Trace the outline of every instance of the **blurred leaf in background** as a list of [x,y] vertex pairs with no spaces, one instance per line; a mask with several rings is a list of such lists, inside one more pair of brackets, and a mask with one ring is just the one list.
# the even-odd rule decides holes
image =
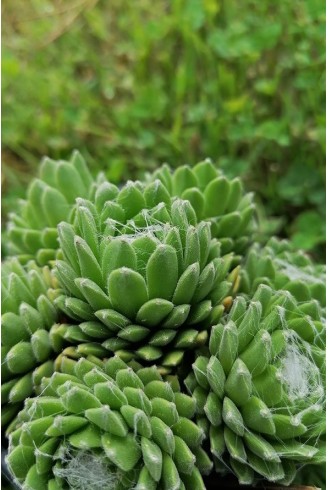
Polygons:
[[2,86],[3,90],[3,145],[4,205],[6,211],[13,196],[21,194],[17,180],[23,183],[35,173],[36,164],[44,154],[56,158],[66,158],[73,148],[79,148],[95,171],[103,170],[114,183],[140,175],[166,161],[173,165],[192,164],[209,156],[230,175],[242,175],[249,189],[256,191],[267,215],[276,216],[274,233],[291,237],[297,245],[322,258],[324,234],[325,119],[324,115],[325,5],[321,0],[272,2],[268,0],[245,0],[242,5],[236,0],[157,0],[155,9],[153,1],[103,0],[5,0],[2,4],[3,16]]

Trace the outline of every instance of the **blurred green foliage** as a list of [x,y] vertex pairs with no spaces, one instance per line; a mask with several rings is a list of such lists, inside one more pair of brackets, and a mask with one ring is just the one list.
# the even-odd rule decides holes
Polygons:
[[[93,168],[105,170],[108,178],[115,182],[140,175],[166,161],[172,165],[193,164],[205,157],[210,157],[224,168],[228,175],[243,175],[248,188],[257,192],[266,214],[279,217],[264,227],[267,233],[291,237],[297,246],[321,255],[325,238],[324,223],[325,188],[324,184],[325,121],[324,117],[325,6],[322,0],[283,1],[257,0],[159,0],[155,1],[105,0],[8,0],[3,2],[3,50],[2,54],[3,96],[3,150],[5,194],[17,195],[17,177],[23,186],[41,157],[46,154],[54,158],[67,157],[73,148],[79,148]],[[15,170],[25,162],[23,175]]]

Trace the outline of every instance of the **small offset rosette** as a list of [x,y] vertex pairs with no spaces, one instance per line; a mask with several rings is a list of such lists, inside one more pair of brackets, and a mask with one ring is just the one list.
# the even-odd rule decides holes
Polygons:
[[116,356],[107,361],[94,363],[83,358],[76,362],[68,359],[62,359],[62,372],[55,372],[51,378],[43,380],[43,391],[39,397],[27,399],[24,410],[20,413],[21,426],[11,434],[7,462],[14,477],[24,489],[45,490],[61,490],[72,488],[153,490],[205,490],[201,473],[208,474],[212,468],[212,463],[201,446],[204,436],[203,431],[191,420],[195,411],[195,400],[181,391],[177,379],[173,376],[171,383],[163,380],[156,367],[140,368],[135,365],[133,369]]
[[32,260],[24,268],[16,258],[4,262],[2,268],[2,305],[1,328],[2,362],[1,370],[2,374],[1,400],[2,406],[2,427],[7,427],[20,409],[25,399],[33,394],[37,393],[43,376],[49,376],[54,370],[54,361],[55,356],[49,333],[50,329],[58,319],[58,311],[53,302],[55,293],[53,288],[57,286],[57,281],[52,275],[48,267],[39,268]]
[[250,243],[252,235],[256,229],[255,220],[255,205],[253,201],[253,194],[244,192],[240,178],[229,179],[207,159],[191,168],[187,165],[182,165],[173,171],[166,164],[149,176],[149,180],[160,181],[165,187],[171,196],[177,196],[190,202],[195,210],[198,220],[207,220],[211,222],[211,230],[214,237],[219,238],[222,248],[222,253],[243,253]]
[[235,299],[230,312],[223,322],[213,327],[209,343],[209,353],[198,357],[193,365],[193,373],[186,378],[185,384],[195,400],[198,414],[197,421],[207,434],[216,470],[222,472],[229,471],[235,473],[241,484],[249,484],[262,477],[270,481],[288,485],[294,479],[297,469],[306,463],[321,463],[326,455],[319,438],[325,431],[325,392],[324,387],[325,351],[317,344],[324,329],[320,322],[315,322],[304,311],[304,305],[299,305],[288,292],[274,292],[267,286],[261,285],[249,303],[241,295]]
[[40,266],[45,265],[54,260],[58,246],[58,239],[57,224],[63,220],[70,220],[75,204],[75,198],[89,198],[93,196],[96,184],[83,158],[79,152],[75,151],[69,161],[57,161],[46,158],[41,162],[38,178],[33,179],[27,190],[26,199],[18,202],[19,212],[9,214],[8,233],[8,241],[7,245],[9,254],[18,256],[22,264],[30,260],[35,260]]

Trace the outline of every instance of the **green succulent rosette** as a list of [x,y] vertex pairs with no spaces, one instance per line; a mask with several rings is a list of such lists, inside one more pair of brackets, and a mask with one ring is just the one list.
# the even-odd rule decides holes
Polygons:
[[190,202],[194,208],[199,221],[206,220],[211,222],[212,235],[220,240],[222,248],[222,253],[228,253],[232,251],[237,254],[243,253],[248,246],[252,235],[256,228],[255,217],[255,206],[252,193],[244,194],[242,181],[238,178],[230,180],[207,159],[193,167],[186,165],[180,166],[174,171],[166,164],[147,177],[149,181],[160,181],[171,196],[177,196]]
[[[78,201],[75,224],[61,223],[58,228],[62,259],[56,261],[56,273],[63,292],[56,300],[56,304],[68,318],[77,322],[75,327],[61,325],[57,332],[74,344],[83,342],[100,344],[111,353],[115,352],[126,360],[135,358],[169,367],[181,364],[186,350],[193,350],[207,342],[209,328],[218,321],[238,285],[238,266],[230,272],[233,259],[232,254],[220,258],[220,242],[211,238],[210,224],[206,222],[197,223],[195,212],[188,201],[174,200],[171,206],[161,203],[150,210],[144,210],[126,223],[112,218],[104,220],[91,202]],[[136,186],[131,184],[129,192],[138,190]]]
[[26,267],[22,266],[17,259],[13,258],[5,262],[2,266],[2,315],[1,319],[2,373],[1,399],[2,405],[2,426],[7,426],[19,411],[25,399],[38,391],[38,387],[43,376],[48,375],[53,371],[53,363],[54,355],[49,335],[49,330],[58,318],[58,311],[53,302],[54,288],[57,284],[48,267],[39,268],[33,261],[29,262]]
[[230,311],[223,322],[213,327],[209,342],[209,352],[198,356],[193,366],[193,373],[186,378],[185,383],[196,402],[199,424],[207,434],[217,472],[234,472],[241,484],[251,484],[257,479],[262,478],[288,486],[295,477],[297,469],[306,463],[319,463],[325,460],[325,452],[319,438],[325,431],[325,401],[324,378],[325,374],[324,325],[314,322],[310,316],[304,312],[305,304],[299,305],[288,291],[275,292],[267,286],[261,284],[249,303],[241,295],[236,298]]
[[245,263],[242,269],[240,290],[249,294],[253,294],[257,288],[259,284],[267,284],[276,289],[284,289],[290,291],[297,300],[301,302],[315,298],[324,309],[326,302],[326,274],[325,265],[321,264],[316,264],[305,252],[295,249],[289,241],[273,238],[263,247],[256,243],[250,249],[247,255]]
[[57,490],[91,488],[95,490],[121,490],[133,488],[137,490],[206,490],[200,472],[207,474],[212,470],[212,463],[201,446],[204,436],[203,432],[191,419],[195,410],[195,401],[189,396],[181,392],[177,381],[170,383],[164,381],[155,366],[147,368],[130,367],[116,356],[105,362],[97,360],[96,364],[83,358],[77,362],[62,358],[61,372],[55,372],[51,377],[43,380],[43,390],[39,397],[28,399],[23,410],[20,414],[21,426],[11,433],[7,461],[10,471],[23,489],[44,490]]
[[32,259],[40,265],[45,265],[54,258],[58,247],[58,239],[57,226],[60,221],[71,219],[73,212],[76,198],[89,198],[93,196],[96,186],[83,158],[79,152],[75,151],[69,161],[54,161],[46,157],[41,164],[39,171],[39,177],[33,180],[27,191],[26,200],[22,200],[18,203],[19,211],[9,214],[8,233],[8,249],[9,255],[16,255],[23,264]]

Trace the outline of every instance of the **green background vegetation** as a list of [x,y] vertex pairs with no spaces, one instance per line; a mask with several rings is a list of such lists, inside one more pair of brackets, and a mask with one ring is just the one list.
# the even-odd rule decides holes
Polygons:
[[325,6],[322,0],[280,1],[260,0],[139,0],[94,0],[84,1],[8,0],[3,2],[3,48],[2,57],[3,121],[2,125],[3,153],[4,208],[8,211],[17,195],[23,195],[26,183],[36,172],[36,166],[42,156],[65,158],[77,147],[95,171],[103,170],[114,183],[140,176],[146,170],[152,170],[165,161],[172,165],[193,164],[208,156],[231,176],[243,176],[247,188],[257,192],[265,214],[274,217],[261,227],[265,233],[291,237],[296,246],[309,250],[317,258],[323,258],[325,193],[324,184],[325,121],[324,116]]

